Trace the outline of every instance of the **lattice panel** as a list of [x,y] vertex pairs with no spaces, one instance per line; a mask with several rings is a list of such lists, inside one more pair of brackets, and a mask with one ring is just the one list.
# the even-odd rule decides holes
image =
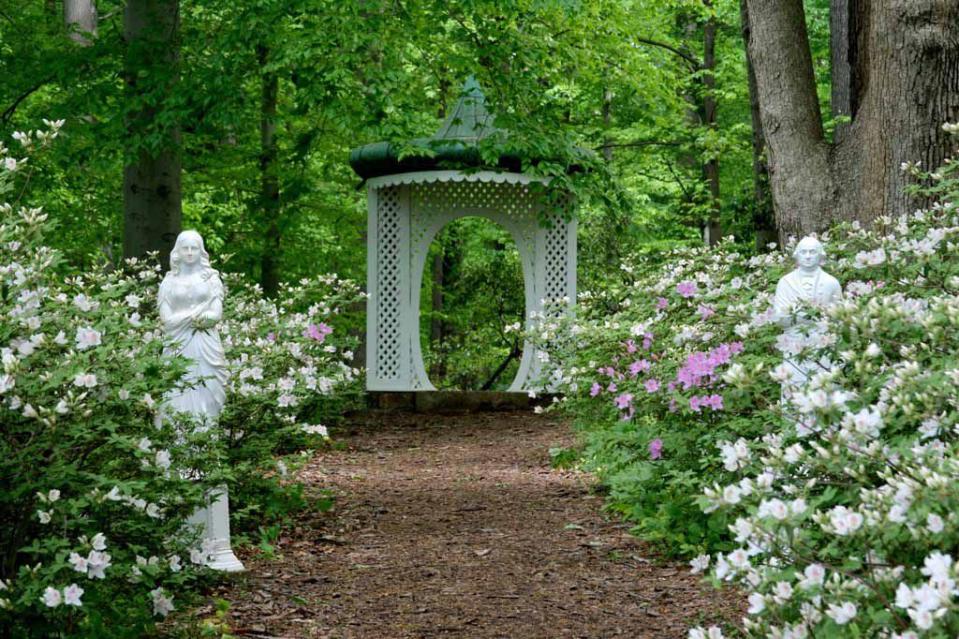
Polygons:
[[453,219],[464,213],[482,215],[503,226],[517,237],[527,248],[525,255],[533,256],[535,237],[535,200],[528,185],[520,184],[471,181],[438,183],[415,183],[411,185],[411,205],[412,227],[411,246],[428,248],[428,244],[423,243],[424,238],[431,236]]
[[551,226],[545,231],[544,252],[544,284],[543,297],[549,302],[554,302],[568,294],[567,281],[568,239],[569,225],[558,215],[551,215],[549,219]]
[[403,284],[400,269],[401,212],[398,187],[389,187],[378,190],[377,221],[377,232],[379,250],[377,256],[377,328],[376,332],[377,348],[377,370],[380,378],[386,380],[399,380],[401,372],[401,338],[400,331],[401,295]]

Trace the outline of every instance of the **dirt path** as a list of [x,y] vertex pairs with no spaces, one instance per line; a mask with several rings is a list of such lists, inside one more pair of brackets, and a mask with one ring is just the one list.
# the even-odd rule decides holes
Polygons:
[[230,620],[236,634],[255,637],[338,638],[422,638],[685,637],[688,625],[738,617],[740,601],[699,584],[684,565],[661,565],[629,534],[625,525],[606,521],[600,511],[602,499],[590,493],[591,477],[582,473],[550,469],[548,448],[572,443],[568,425],[526,413],[495,413],[454,416],[367,414],[338,437],[349,449],[324,453],[303,472],[312,489],[333,488],[338,503],[329,515],[311,515],[278,541],[279,558],[272,561],[245,556],[249,573],[216,595],[232,601]]

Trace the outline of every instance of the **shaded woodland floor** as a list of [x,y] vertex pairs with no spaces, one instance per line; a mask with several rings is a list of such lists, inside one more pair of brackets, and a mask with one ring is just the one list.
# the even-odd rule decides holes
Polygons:
[[548,448],[573,444],[568,424],[525,412],[448,415],[398,414],[394,412],[363,414],[336,435],[348,448],[318,455],[302,473],[312,492],[332,487],[337,497],[333,512],[307,514],[277,541],[278,559],[243,556],[249,571],[213,594],[231,601],[229,621],[235,635],[265,638],[420,638],[685,637],[688,625],[736,620],[743,610],[742,601],[732,593],[715,591],[690,574],[686,565],[660,562],[620,524],[601,514],[602,497],[590,492],[594,480],[587,474],[550,468]]

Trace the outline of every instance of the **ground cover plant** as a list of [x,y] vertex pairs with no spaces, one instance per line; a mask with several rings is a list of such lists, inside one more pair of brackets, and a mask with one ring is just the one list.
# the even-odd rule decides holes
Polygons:
[[[542,322],[536,338],[548,349],[548,374],[555,387],[567,391],[562,406],[575,415],[584,435],[583,459],[610,487],[609,507],[636,522],[635,532],[677,554],[707,550],[692,561],[696,572],[710,568],[716,581],[738,583],[751,597],[747,633],[774,637],[837,636],[954,636],[957,631],[955,538],[959,361],[959,163],[951,161],[932,173],[905,164],[918,183],[913,191],[936,202],[898,219],[880,218],[873,229],[847,224],[822,235],[830,258],[825,268],[844,284],[846,298],[831,309],[800,308],[808,323],[801,339],[789,338],[772,318],[772,286],[792,265],[785,251],[747,257],[732,243],[669,255],[660,263],[623,264],[626,284],[604,296],[587,294],[576,318]],[[781,405],[781,384],[789,378],[784,356],[819,363],[821,369],[799,388],[787,388]],[[690,637],[722,636],[718,628],[696,628]]]
[[349,338],[334,326],[340,307],[356,299],[357,287],[333,277],[306,281],[286,289],[279,300],[265,300],[257,288],[228,277],[228,319],[222,327],[232,376],[222,428],[198,434],[184,415],[157,418],[164,396],[181,381],[187,362],[164,354],[165,341],[156,321],[155,300],[161,273],[157,260],[129,260],[121,265],[102,264],[79,272],[45,241],[54,229],[28,189],[32,163],[58,135],[62,122],[46,122],[43,129],[18,133],[10,149],[0,143],[0,299],[0,529],[0,636],[141,637],[181,603],[204,576],[205,551],[193,530],[184,525],[209,488],[225,482],[256,519],[239,518],[239,528],[277,519],[287,509],[296,484],[284,481],[283,458],[326,441],[326,424],[342,410],[358,372],[350,366]]

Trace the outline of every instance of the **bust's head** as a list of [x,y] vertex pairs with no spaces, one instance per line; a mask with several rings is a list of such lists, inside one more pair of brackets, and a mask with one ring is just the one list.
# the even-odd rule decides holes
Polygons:
[[183,266],[191,269],[196,268],[203,271],[211,269],[209,256],[205,249],[202,237],[196,230],[186,230],[179,234],[170,255],[170,271],[177,275]]
[[821,242],[817,239],[808,235],[799,242],[793,252],[793,256],[799,269],[806,271],[813,271],[819,268],[825,259],[825,251]]

